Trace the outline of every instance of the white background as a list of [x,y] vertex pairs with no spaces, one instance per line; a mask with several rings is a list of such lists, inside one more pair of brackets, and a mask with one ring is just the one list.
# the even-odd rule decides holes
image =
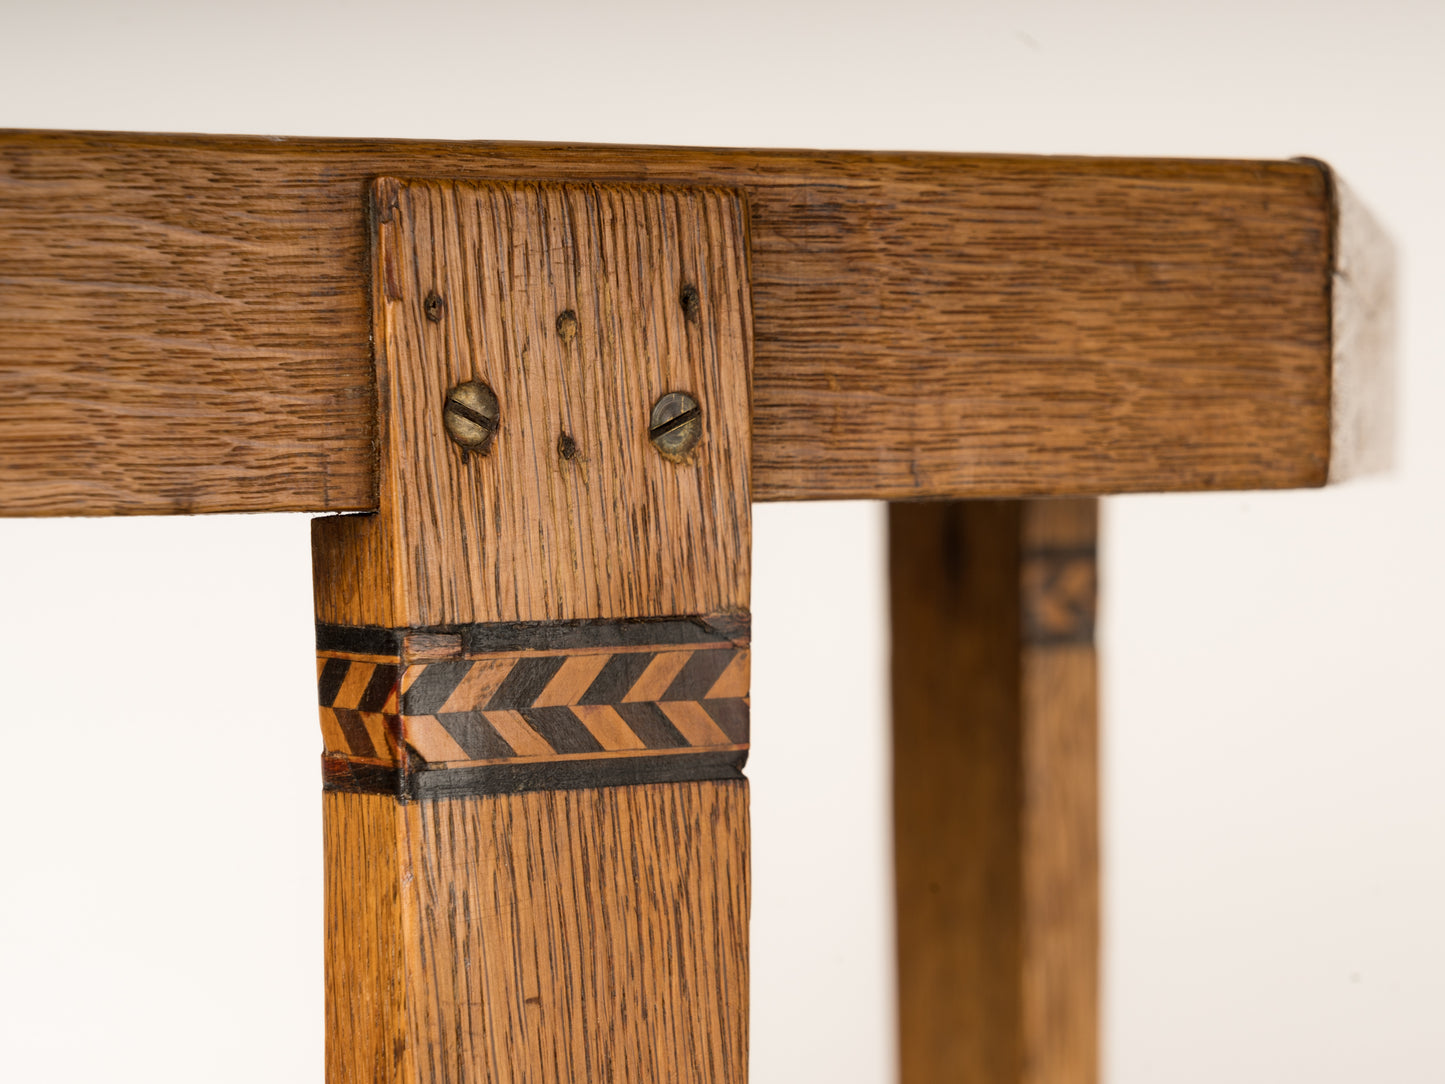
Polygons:
[[[1421,2],[993,3],[438,4],[92,4],[5,0],[0,7],[0,126],[1239,157],[1319,156],[1336,164],[1394,234],[1402,257],[1401,436],[1394,475],[1319,493],[1121,498],[1105,504],[1106,1076],[1112,1082],[1440,1081],[1445,1074],[1445,796],[1439,687],[1445,583],[1440,573],[1445,244],[1439,192],[1445,172],[1445,6]],[[297,515],[184,520],[0,521],[5,830],[0,833],[0,1077],[30,1081],[318,1081],[321,1076],[321,856],[306,518]],[[876,1083],[892,1079],[881,508],[860,504],[758,508],[755,589],[753,1080]]]

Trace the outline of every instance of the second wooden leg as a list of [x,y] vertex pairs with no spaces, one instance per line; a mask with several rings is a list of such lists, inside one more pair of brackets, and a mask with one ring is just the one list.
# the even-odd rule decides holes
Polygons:
[[1090,1084],[1097,1079],[1098,879],[1096,675],[1093,644],[1096,501],[1078,500],[894,504],[890,513],[893,662],[895,826],[902,1083]]

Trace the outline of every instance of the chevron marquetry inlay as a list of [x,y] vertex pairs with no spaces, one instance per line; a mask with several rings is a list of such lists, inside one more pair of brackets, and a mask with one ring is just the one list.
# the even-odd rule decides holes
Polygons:
[[395,790],[404,795],[558,788],[681,778],[736,777],[747,752],[749,717],[749,659],[747,621],[733,618],[484,626],[437,630],[392,630],[319,626],[318,631],[318,688],[328,785],[338,789]]

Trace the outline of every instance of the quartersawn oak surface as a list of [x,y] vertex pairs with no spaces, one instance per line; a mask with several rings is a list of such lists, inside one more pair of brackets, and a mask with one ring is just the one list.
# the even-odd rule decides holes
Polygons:
[[[750,535],[748,385],[750,358],[745,209],[732,191],[642,186],[381,181],[376,183],[378,268],[374,278],[378,373],[385,409],[378,445],[378,515],[314,520],[317,619],[328,623],[393,627],[525,621],[719,614],[748,608]],[[472,379],[488,382],[499,399],[499,425],[487,454],[463,454],[445,433],[441,409],[449,387]],[[665,460],[648,440],[650,413],[657,398],[672,390],[692,393],[702,409],[703,437],[684,464]],[[698,300],[690,316],[680,298],[689,286]],[[441,310],[427,316],[428,296]]]
[[328,1080],[335,1083],[507,1084],[543,1081],[700,1081],[740,1084],[746,1079],[748,962],[747,784],[739,781],[671,784],[480,797],[401,805],[385,795],[325,794],[328,968]]
[[[378,513],[318,519],[313,528],[317,616],[328,623],[395,627],[733,614],[747,609],[750,548],[747,271],[743,204],[735,192],[712,189],[584,184],[405,181],[376,181],[374,305],[381,415]],[[743,1082],[747,1047],[747,782],[733,779],[400,800],[392,794],[327,793],[327,1077],[334,1084],[535,1084],[540,1081]],[[443,432],[440,410],[451,382],[484,379],[496,390],[501,418],[488,455],[464,454]],[[651,402],[673,389],[691,392],[701,406],[705,436],[685,462],[666,460],[647,439]]]
[[900,1066],[902,1083],[1095,1084],[1098,1076],[1099,886],[1096,667],[1093,643],[1095,500],[894,504],[890,510],[894,787]]
[[755,340],[754,499],[968,497],[1319,485],[1331,470],[1331,303],[1335,221],[1328,171],[1317,164],[395,142],[10,131],[0,140],[0,512],[10,515],[363,510],[375,507],[374,388],[369,345],[366,190],[374,176],[686,183],[742,189],[749,203]]

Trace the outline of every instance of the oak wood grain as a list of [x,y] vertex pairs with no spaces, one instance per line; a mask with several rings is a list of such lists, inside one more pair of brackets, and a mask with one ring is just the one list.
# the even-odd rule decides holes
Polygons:
[[[339,623],[391,626],[719,613],[746,608],[750,533],[748,387],[750,357],[745,210],[734,192],[632,186],[381,181],[376,184],[378,273],[374,280],[380,403],[378,514],[353,522],[316,521],[319,554],[334,531],[367,560],[329,553],[318,557],[317,569],[340,569],[349,581],[319,580],[317,619]],[[488,383],[500,402],[499,426],[486,454],[469,454],[452,442],[443,426],[442,407],[449,387],[475,379]],[[656,399],[676,390],[692,393],[702,409],[703,437],[684,463],[668,461],[649,441],[649,416]],[[697,300],[689,317],[680,298],[687,287]]]
[[328,990],[327,1080],[334,1083],[373,1082],[675,1081],[743,1082],[746,1078],[748,961],[744,947],[749,913],[747,784],[741,781],[685,783],[480,797],[401,805],[385,795],[325,794],[327,836]]
[[[510,735],[520,755],[525,705],[549,713],[603,709],[630,696],[662,698],[675,713],[690,660],[648,650],[610,657],[529,648],[504,679],[495,670],[497,647],[463,659],[464,644],[548,628],[572,642],[609,622],[646,634],[635,618],[723,615],[699,671],[696,693],[747,707],[747,656],[727,637],[745,637],[750,551],[748,372],[750,353],[745,209],[738,194],[720,189],[523,182],[482,183],[380,179],[375,184],[373,274],[378,403],[378,512],[322,518],[313,527],[317,615],[338,645],[317,671],[348,710],[370,706],[363,752],[384,746],[405,773],[414,754],[439,757],[429,779],[453,772],[441,730],[420,733],[408,708],[430,667],[451,682],[424,712],[440,721],[495,702],[519,671],[548,675],[522,697]],[[613,1080],[647,1083],[745,1080],[747,1039],[747,788],[737,779],[460,794],[458,788],[327,795],[329,1080],[417,1084]],[[484,379],[499,399],[498,425],[486,454],[463,450],[446,435],[441,413],[450,385]],[[700,402],[705,434],[690,454],[666,458],[648,440],[651,403],[671,390],[687,390]],[[611,699],[590,699],[604,666],[634,658],[648,669],[621,667]],[[746,715],[725,735],[696,703],[693,722],[745,751]],[[604,734],[612,753],[635,753],[621,730]],[[399,645],[395,656],[362,647],[373,640]],[[356,756],[341,767],[376,769]]]
[[984,1081],[994,1084],[1094,1084],[1098,1060],[1098,876],[1096,676],[1093,645],[1095,501],[1056,501],[896,504],[890,510],[893,655],[895,857],[902,1084]]
[[1320,485],[1331,470],[1331,418],[1352,408],[1332,379],[1331,301],[1335,222],[1328,170],[1318,164],[439,143],[8,131],[0,144],[0,512],[11,515],[375,509],[375,391],[368,338],[366,190],[375,176],[712,184],[745,191],[750,209],[755,364],[753,493],[756,500],[994,496]]
[[405,984],[406,949],[402,893],[405,883],[399,844],[400,811],[397,802],[383,796],[330,792],[323,794],[325,893],[325,945],[326,1079],[331,1084],[363,1081],[384,1084],[416,1079],[412,1046],[406,1041]]
[[555,1080],[698,1081],[740,1082],[746,1079],[747,920],[748,912],[746,782],[702,782],[413,803],[404,809],[416,914],[408,926],[407,994],[420,1080],[442,1082]]

